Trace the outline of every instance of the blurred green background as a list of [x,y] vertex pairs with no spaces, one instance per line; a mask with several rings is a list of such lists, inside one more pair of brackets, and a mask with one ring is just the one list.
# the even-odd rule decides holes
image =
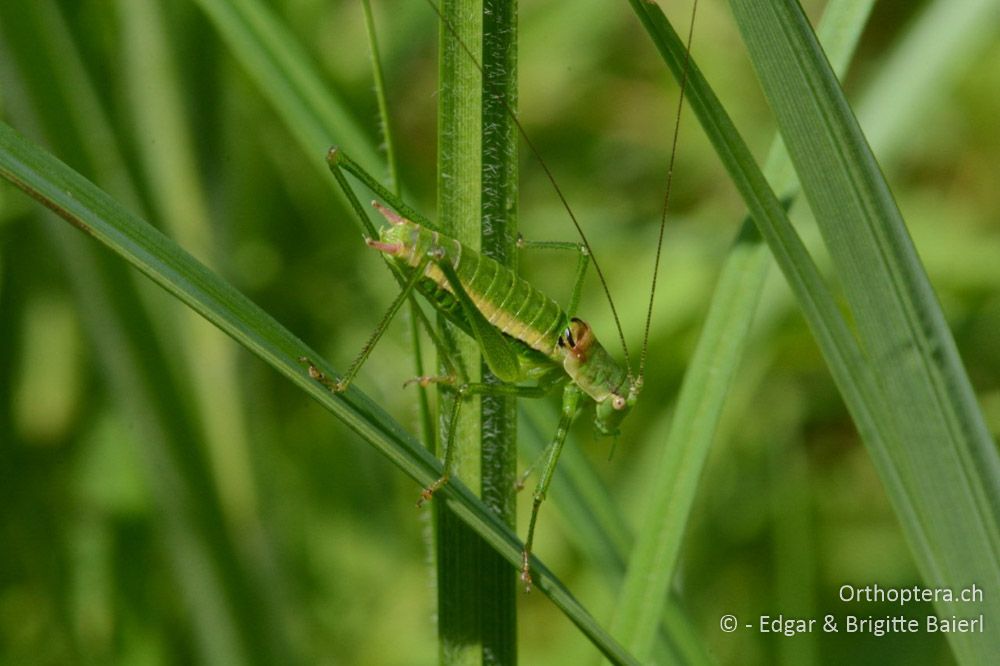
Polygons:
[[[5,185],[0,197],[0,663],[222,663],[235,657],[262,663],[433,663],[437,658],[428,511],[414,510],[418,486],[265,365],[79,233]],[[327,146],[341,144],[381,176],[377,115],[361,6],[354,1],[294,0],[268,2],[249,14],[263,32],[285,30],[352,122],[313,145],[289,124],[222,26],[238,23],[221,8],[257,3],[136,0],[8,0],[0,5],[0,107],[4,120],[52,151],[212,267],[341,369],[353,359],[397,289],[322,171]],[[774,270],[691,517],[676,590],[708,655],[723,663],[949,663],[942,636],[805,636],[792,639],[717,629],[720,614],[804,616],[846,611],[836,596],[841,583],[912,585],[919,581],[895,517],[795,304]],[[1000,131],[1000,46],[996,4],[923,59],[901,52],[934,2],[878,2],[844,85],[854,100],[944,307],[993,433],[1000,431]],[[520,116],[580,217],[609,278],[632,348],[639,346],[677,90],[625,3],[597,0],[523,1],[520,22]],[[652,461],[661,453],[672,406],[719,270],[743,215],[743,206],[691,115],[684,115],[644,401],[630,418],[613,459],[584,417],[570,438],[608,487],[609,500],[632,527],[638,523]],[[436,19],[424,2],[375,3],[401,178],[409,202],[433,217],[435,169]],[[775,130],[724,3],[701,4],[693,54],[753,149],[762,157]],[[601,622],[611,618],[617,581],[560,512],[557,486],[540,519],[537,552]],[[523,663],[573,663],[594,658],[594,649],[543,595],[531,594],[518,603]],[[396,324],[364,367],[357,384],[415,432],[415,390],[399,388],[415,372],[405,326]],[[536,162],[522,150],[520,230],[533,240],[573,239],[571,226]],[[562,302],[568,298],[574,259],[523,256],[523,271]],[[609,311],[593,279],[580,311],[613,348]],[[524,406],[526,438],[554,429],[558,398]],[[804,206],[792,210],[805,238],[817,240]],[[688,3],[663,3],[672,20],[685,25]],[[898,606],[871,604],[863,613],[895,616]],[[931,610],[918,605],[901,611],[920,618]],[[810,17],[821,15],[823,2],[807,2]]]

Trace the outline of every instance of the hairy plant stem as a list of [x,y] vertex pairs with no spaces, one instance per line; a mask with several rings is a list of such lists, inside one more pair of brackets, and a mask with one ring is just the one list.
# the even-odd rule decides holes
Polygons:
[[[481,52],[481,6],[479,0],[447,0],[441,4],[438,124],[438,206],[439,224],[445,232],[477,251],[480,247],[481,135],[481,74],[463,48],[463,43],[474,53]],[[435,502],[437,556],[439,643],[440,663],[451,665],[480,663],[482,654],[481,554],[485,550],[480,539],[441,502]],[[477,494],[481,493],[480,457],[481,422],[478,397],[467,398],[457,423],[451,425],[452,401],[458,399],[453,392],[442,390],[439,396],[440,442],[448,441],[448,429],[454,426],[454,463],[446,473],[458,478]],[[439,316],[442,335],[471,382],[480,382],[480,356],[475,342],[448,324]]]
[[[439,101],[439,158],[438,189],[440,222],[444,230],[469,246],[513,268],[516,261],[515,228],[517,138],[511,113],[516,93],[515,3],[508,0],[487,0],[488,7],[475,0],[450,0],[441,6],[441,81]],[[442,663],[516,664],[516,580],[509,564],[443,508],[437,512],[440,639]],[[516,404],[512,398],[485,396],[462,406],[462,417],[456,425],[454,474],[479,493],[486,503],[509,527],[514,527],[515,511],[514,482],[516,474]],[[497,382],[483,365],[475,342],[445,327],[443,335],[454,343],[470,381]],[[441,415],[450,415],[450,393],[441,395]],[[442,442],[447,437],[448,417],[442,416]]]
[[[514,270],[517,265],[517,157],[518,137],[512,114],[516,107],[517,79],[516,0],[485,0],[483,18],[482,153],[481,252]],[[517,406],[514,397],[482,396],[481,498],[512,529],[516,527],[516,500],[515,485],[517,458]],[[491,664],[515,664],[517,659],[516,582],[509,564],[493,550],[486,548],[483,553],[481,573],[486,604],[482,611],[483,633],[483,662]],[[485,383],[497,381],[484,365],[482,372]]]

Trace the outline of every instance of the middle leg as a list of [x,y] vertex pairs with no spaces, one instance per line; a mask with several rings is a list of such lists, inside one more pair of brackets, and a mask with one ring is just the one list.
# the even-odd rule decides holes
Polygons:
[[417,502],[417,507],[421,506],[432,498],[434,493],[448,482],[454,455],[454,435],[462,405],[467,399],[477,395],[492,395],[514,397],[526,397],[535,398],[544,396],[547,392],[547,388],[542,386],[524,386],[500,384],[472,383],[465,383],[453,389],[456,394],[449,420],[448,435],[445,442],[443,453],[443,469],[442,476],[423,489]]
[[566,310],[567,314],[571,317],[575,315],[579,302],[585,275],[590,262],[590,255],[584,243],[557,241],[531,241],[519,236],[517,242],[517,247],[521,249],[546,250],[559,250],[576,252],[578,256],[577,265],[570,300]]

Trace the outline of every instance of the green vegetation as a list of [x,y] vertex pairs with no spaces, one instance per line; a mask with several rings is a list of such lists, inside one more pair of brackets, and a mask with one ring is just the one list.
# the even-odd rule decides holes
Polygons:
[[[428,428],[417,387],[399,387],[417,372],[407,316],[392,326],[346,395],[332,396],[295,359],[308,354],[331,376],[349,365],[399,287],[361,238],[358,225],[323,160],[335,143],[432,219],[475,206],[476,193],[448,194],[437,165],[437,102],[469,76],[437,66],[437,15],[424,3],[373,4],[386,102],[374,95],[365,6],[359,2],[17,0],[0,6],[0,173],[88,233],[80,233],[9,185],[0,189],[0,663],[434,663],[439,657],[431,511],[413,509],[420,488],[438,477],[441,467],[419,441]],[[434,498],[477,534],[468,552],[497,552],[470,580],[490,580],[494,629],[478,639],[500,663],[576,663],[602,652],[616,661],[721,663],[978,663],[995,652],[1000,611],[1000,497],[995,434],[1000,428],[1000,192],[995,184],[999,5],[994,0],[806,3],[826,51],[879,163],[875,168],[792,3],[734,0],[731,7],[702,1],[695,30],[690,110],[684,112],[644,393],[609,462],[610,441],[595,438],[586,412],[572,433],[538,527],[536,593],[512,595],[531,494],[521,493],[516,531],[495,516],[464,485],[451,483]],[[525,4],[518,19],[519,116],[581,219],[610,282],[631,349],[639,349],[678,88],[664,61],[678,71],[684,55],[654,5],[571,0]],[[761,617],[986,615],[985,634],[808,634],[792,638],[718,625],[727,612],[748,624]],[[574,240],[572,227],[537,162],[522,148],[519,186],[487,169],[484,201],[496,215],[519,188],[518,230],[532,240]],[[842,603],[841,584],[890,587],[979,584],[982,604]],[[519,469],[530,463],[554,429],[559,398],[519,402]],[[515,259],[524,273],[562,301],[569,297],[575,259],[527,253]],[[579,310],[612,350],[613,324],[595,279]],[[756,168],[780,124],[791,159],[775,143],[764,170],[774,194]],[[686,32],[689,3],[662,3],[679,32]],[[516,155],[509,126],[489,140],[507,161]],[[385,162],[381,110],[388,109],[395,166]],[[500,404],[483,432],[513,425]],[[478,653],[446,648],[447,660],[476,662]],[[431,373],[433,352],[424,341],[423,368]],[[509,458],[489,473],[510,477]]]

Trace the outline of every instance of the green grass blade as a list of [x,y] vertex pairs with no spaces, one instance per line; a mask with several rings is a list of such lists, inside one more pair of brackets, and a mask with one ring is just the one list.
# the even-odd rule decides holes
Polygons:
[[326,165],[320,157],[324,149],[334,142],[348,150],[367,170],[372,171],[381,163],[368,136],[358,125],[347,108],[329,89],[316,70],[309,57],[269,8],[257,0],[196,0],[228,44],[232,52],[281,116],[299,143],[309,162],[325,177]]
[[[1000,457],[988,432],[948,327],[889,188],[800,8],[793,2],[732,2],[732,6],[810,204],[838,271],[865,353],[865,361],[878,376],[880,429],[893,435],[884,442],[868,442],[927,586],[958,588],[975,583],[986,589],[1000,589]],[[955,654],[965,663],[983,663],[1000,650],[1000,635],[949,634]],[[938,602],[937,611],[946,616],[968,614],[967,604]],[[982,605],[988,617],[1000,613],[1000,599],[988,594]]]
[[[602,580],[609,590],[619,591],[625,576],[626,559],[633,548],[633,535],[629,527],[630,522],[579,447],[567,447],[562,454],[549,493],[550,501],[564,517],[564,522],[574,528],[566,534],[602,574]],[[708,650],[675,593],[671,593],[657,614],[661,624],[658,644],[653,653],[658,663],[665,659],[667,663],[707,664],[712,663]],[[523,429],[520,443],[524,460],[533,461],[541,454],[551,435],[551,423],[544,427],[543,406],[536,401],[524,401],[522,405]]]
[[613,633],[641,657],[647,656],[651,649],[674,575],[689,514],[698,490],[701,475],[731,381],[743,353],[750,324],[763,287],[767,263],[759,259],[762,246],[759,235],[752,226],[744,226],[744,232],[731,250],[721,273],[699,342],[689,364],[655,479],[646,511],[631,558],[612,629]]
[[[154,322],[158,314],[142,296],[125,266],[106,253],[96,256],[96,246],[84,245],[49,222],[44,226],[59,259],[71,270],[79,315],[85,323],[113,403],[136,424],[137,458],[143,466],[171,566],[169,575],[181,598],[195,610],[188,621],[200,654],[210,661],[240,661],[250,663],[278,663],[288,661],[290,649],[281,637],[281,627],[267,621],[283,612],[273,597],[259,594],[258,577],[265,574],[242,548],[241,538],[254,533],[249,519],[233,530],[234,508],[245,520],[253,516],[226,496],[226,482],[211,466],[207,437],[185,398],[194,390],[172,374],[171,353],[161,342]],[[46,0],[37,3],[5,4],[0,11],[6,47],[11,55],[11,66],[24,89],[16,115],[36,118],[41,132],[77,164],[85,164],[133,205],[138,205],[134,177],[124,166],[119,128],[112,128],[83,64],[76,41],[55,6]],[[217,420],[238,418],[239,410],[231,405],[218,413]],[[113,591],[135,604],[126,587]],[[222,337],[199,319],[207,335]],[[217,359],[200,365],[218,368]]]
[[[770,187],[728,115],[693,60],[689,65],[688,99],[720,158],[748,207],[755,222],[792,289],[860,430],[867,436],[874,438],[880,435],[872,414],[877,405],[868,400],[875,395],[875,377],[862,361],[861,351],[850,332],[818,270],[789,221],[780,200]],[[657,6],[634,1],[630,3],[675,77],[680,78],[685,58],[684,45]]]
[[1000,18],[1000,4],[995,0],[937,0],[927,6],[906,33],[902,42],[886,60],[869,84],[863,97],[854,107],[867,139],[882,164],[908,144],[910,135],[921,130],[920,122],[928,110],[941,105],[946,97],[941,91],[953,85],[956,75],[966,69],[982,49],[995,41]]
[[362,0],[362,5],[364,12],[365,24],[373,75],[375,93],[379,112],[380,128],[387,166],[387,186],[393,192],[400,195],[400,183],[388,104],[386,86],[373,14],[370,0]]
[[151,496],[157,504],[158,528],[168,548],[170,581],[177,586],[192,609],[190,620],[198,655],[207,662],[280,664],[290,657],[285,645],[276,650],[274,628],[268,626],[267,617],[272,617],[239,553],[239,544],[230,539],[228,519],[216,491],[205,446],[194,420],[183,405],[185,389],[169,372],[169,352],[156,342],[156,330],[143,305],[127,267],[92,244],[86,244],[50,219],[45,226],[58,255],[73,275],[73,288],[82,306],[84,323],[103,367],[103,374],[120,408],[137,430],[138,455]]
[[[401,185],[398,172],[385,80],[382,65],[374,17],[369,0],[363,0],[362,5],[364,10],[366,33],[368,41],[372,72],[379,113],[380,127],[387,166],[387,189],[399,198],[401,191]],[[410,298],[408,326],[413,355],[414,377],[427,376],[420,332],[420,318],[422,314],[415,298]],[[417,386],[417,399],[421,430],[421,440],[427,443],[435,441],[434,417],[431,410],[428,387]],[[334,176],[340,176],[339,170],[334,170]]]
[[[698,344],[685,374],[662,457],[652,485],[653,489],[632,555],[611,632],[642,658],[649,655],[677,564],[691,507],[698,491],[700,479],[736,369],[742,359],[749,328],[757,308],[771,256],[751,220],[745,220],[723,267]],[[844,70],[869,13],[872,2],[834,0],[824,13],[825,42],[832,42],[833,56]],[[787,201],[797,190],[790,164],[780,141],[775,141],[765,173]]]
[[[152,198],[155,216],[179,242],[211,267],[211,258],[222,254],[211,225],[206,193],[197,179],[196,139],[191,135],[183,103],[184,93],[179,83],[166,23],[156,2],[149,0],[121,2],[129,97],[130,109],[138,127],[139,151]],[[259,529],[256,513],[256,490],[252,482],[252,455],[247,448],[249,429],[241,407],[243,390],[236,369],[236,350],[220,332],[189,310],[187,320],[178,331],[200,417],[213,468],[227,512],[236,533],[246,533]],[[223,378],[233,388],[221,394],[211,387],[216,378]]]
[[[747,204],[754,219],[786,277],[824,353],[837,363],[831,363],[844,392],[852,393],[847,403],[857,410],[856,419],[866,432],[875,432],[868,404],[863,398],[874,383],[874,377],[861,361],[861,353],[818,270],[787,218],[782,204],[767,182],[725,110],[692,59],[689,65],[688,99],[731,177]],[[631,5],[662,56],[676,77],[680,78],[685,58],[685,48],[658,6],[630,0]]]
[[[341,395],[334,395],[308,376],[297,358],[309,354],[326,371],[331,371],[309,348],[248,299],[146,223],[130,214],[101,190],[51,156],[24,139],[6,124],[0,124],[0,175],[88,235],[102,243],[285,376],[339,418],[418,483],[427,485],[441,475],[440,463],[370,399],[354,388]],[[443,487],[436,501],[442,501],[513,566],[518,566],[522,545],[515,535],[458,480]],[[638,663],[609,635],[540,561],[532,560],[538,589],[550,597],[597,647],[614,663]]]
[[[894,423],[880,416],[888,411],[886,400],[871,368],[831,306],[825,287],[815,277],[811,262],[785,227],[786,223],[780,216],[770,216],[775,206],[768,195],[755,185],[756,175],[745,169],[752,164],[712,95],[702,88],[700,76],[694,75],[691,100],[737,185],[750,205],[755,218],[791,285],[827,359],[828,365],[874,459],[904,524],[910,529],[919,523],[918,509],[905,501],[907,490],[892,460],[892,454],[901,448]],[[681,61],[682,47],[657,10],[653,8],[636,7],[671,67],[677,72]],[[989,541],[996,533],[994,526],[981,526],[980,537]],[[980,508],[975,501],[964,503],[974,516]],[[983,447],[975,455],[986,455],[989,468],[993,464]],[[957,495],[968,489],[968,485],[962,483]],[[979,489],[982,498],[991,492],[987,489]],[[967,465],[962,472],[971,471]],[[940,479],[929,487],[939,485]],[[973,494],[977,491],[973,482]]]

